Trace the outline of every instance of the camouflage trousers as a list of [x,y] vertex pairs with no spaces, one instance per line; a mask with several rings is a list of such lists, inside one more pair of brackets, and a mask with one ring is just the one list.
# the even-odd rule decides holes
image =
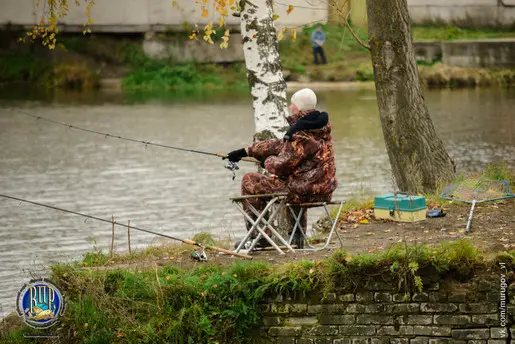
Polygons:
[[[244,175],[241,186],[241,191],[242,195],[252,195],[278,193],[289,193],[289,191],[285,180],[282,180],[276,177],[267,176],[259,173],[252,172]],[[289,194],[286,200],[290,203],[317,202],[328,201],[331,199],[331,195],[297,195]],[[258,198],[250,198],[247,201],[260,212],[264,209],[267,203],[268,199]],[[304,211],[299,222],[302,230],[306,234],[307,224],[307,212]],[[288,221],[292,226],[288,231],[292,232],[295,221],[290,211],[286,211],[285,215]],[[246,213],[254,220],[258,217],[250,210],[247,202],[243,202],[243,207]],[[247,230],[250,230],[252,224],[247,220],[245,220]],[[253,233],[253,237],[258,236]]]

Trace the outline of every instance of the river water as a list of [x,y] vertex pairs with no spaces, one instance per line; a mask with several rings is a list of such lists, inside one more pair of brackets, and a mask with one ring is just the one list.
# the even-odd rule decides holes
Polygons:
[[[243,173],[254,170],[252,165],[242,163],[235,180],[219,158],[143,145],[89,134],[27,117],[13,109],[108,133],[188,148],[223,153],[246,146],[251,142],[253,123],[251,102],[249,96],[232,94],[186,98],[131,96],[102,92],[91,94],[64,93],[52,96],[2,89],[0,95],[0,193],[44,203],[108,219],[114,216],[117,221],[125,223],[130,219],[132,225],[184,238],[191,238],[197,232],[210,232],[219,237],[239,237],[245,234],[241,215],[228,199],[237,194]],[[107,250],[111,241],[111,225],[56,211],[6,199],[0,199],[0,305],[5,313],[15,308],[16,293],[32,274],[42,272],[51,262],[71,260],[96,247]],[[480,90],[437,90],[424,92],[436,128],[461,171],[479,171],[488,162],[503,160],[515,168],[515,89],[484,89]],[[339,186],[333,198],[349,198],[394,191],[393,184],[380,125],[374,90],[330,91],[319,93],[319,108],[328,111],[332,122]],[[134,246],[156,244],[156,238],[149,234],[132,231],[131,240]],[[123,251],[127,248],[126,231],[117,227],[116,248]],[[312,212],[309,221],[316,221],[318,213]]]

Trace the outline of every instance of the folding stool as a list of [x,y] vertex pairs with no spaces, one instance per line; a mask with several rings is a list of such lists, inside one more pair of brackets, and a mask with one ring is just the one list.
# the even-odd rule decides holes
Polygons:
[[[298,203],[286,203],[286,207],[290,210],[295,220],[295,224],[288,242],[291,245],[294,239],[297,247],[296,250],[301,251],[316,251],[324,249],[327,247],[333,234],[336,233],[340,244],[341,249],[343,246],[343,242],[336,228],[339,217],[345,201],[340,201],[320,202]],[[321,207],[322,205],[331,223],[331,229],[327,239],[323,247],[314,247],[310,245],[300,223],[303,213],[309,208]],[[334,220],[331,216],[327,205],[339,205],[339,207],[335,218]],[[304,241],[309,248],[303,248]]]
[[[289,251],[294,252],[294,250],[290,245],[279,233],[273,226],[272,223],[277,215],[284,207],[286,200],[287,193],[277,193],[273,194],[249,195],[231,198],[230,199],[236,206],[244,216],[252,225],[243,239],[235,250],[235,252],[239,252],[244,247],[246,243],[256,231],[259,235],[253,240],[248,250],[250,252],[252,251],[259,240],[263,237],[281,254],[285,254],[283,250],[266,234],[265,230],[268,228],[271,232]],[[261,213],[250,203],[247,201],[252,198],[262,198],[269,199],[265,207]],[[243,202],[246,202],[252,212],[257,217],[255,221],[246,213],[243,207]],[[272,212],[272,205],[278,205]],[[270,215],[266,216],[268,212]]]

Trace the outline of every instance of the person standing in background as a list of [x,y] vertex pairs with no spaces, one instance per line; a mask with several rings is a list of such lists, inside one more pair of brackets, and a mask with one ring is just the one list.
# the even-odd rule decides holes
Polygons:
[[323,65],[327,63],[324,52],[323,48],[323,44],[324,44],[326,39],[325,36],[324,32],[322,30],[322,25],[318,25],[317,29],[313,31],[311,35],[311,39],[313,46],[314,63],[317,65],[319,64],[318,57],[319,54]]

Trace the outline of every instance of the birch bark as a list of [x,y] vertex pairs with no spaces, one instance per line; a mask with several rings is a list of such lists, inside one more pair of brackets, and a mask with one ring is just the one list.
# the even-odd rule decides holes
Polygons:
[[253,100],[255,131],[254,141],[259,141],[281,137],[288,125],[286,118],[289,112],[286,94],[286,83],[283,76],[278,47],[277,34],[273,19],[273,5],[272,0],[242,0],[241,23],[241,29],[248,82]]

